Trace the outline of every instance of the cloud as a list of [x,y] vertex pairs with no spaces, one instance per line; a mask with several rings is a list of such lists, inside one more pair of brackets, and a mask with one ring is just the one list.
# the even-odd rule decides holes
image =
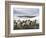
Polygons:
[[34,16],[32,15],[37,16],[39,15],[39,9],[37,8],[14,8],[13,11],[14,16],[20,16],[24,15],[27,16],[25,15],[30,16]]

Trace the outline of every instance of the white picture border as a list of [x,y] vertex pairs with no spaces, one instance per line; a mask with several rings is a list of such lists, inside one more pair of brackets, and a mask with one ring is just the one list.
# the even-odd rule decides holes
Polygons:
[[[10,33],[33,33],[38,32],[42,32],[42,6],[28,6],[24,5],[26,6],[16,5],[11,5],[10,14]],[[21,7],[26,8],[39,8],[39,19],[40,17],[39,22],[40,20],[39,28],[41,29],[32,29],[26,30],[28,29],[24,30],[13,30],[13,10],[14,6],[16,9],[16,7],[20,7],[23,8]]]

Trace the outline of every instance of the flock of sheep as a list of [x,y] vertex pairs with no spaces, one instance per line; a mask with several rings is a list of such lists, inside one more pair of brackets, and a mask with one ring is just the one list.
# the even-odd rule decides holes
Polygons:
[[14,30],[17,29],[34,29],[36,25],[36,20],[30,21],[32,20],[24,20],[26,21],[22,20],[24,21],[18,20],[14,20]]

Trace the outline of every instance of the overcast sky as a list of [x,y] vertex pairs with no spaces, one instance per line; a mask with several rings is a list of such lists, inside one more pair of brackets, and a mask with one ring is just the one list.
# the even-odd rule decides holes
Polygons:
[[39,14],[39,9],[37,8],[13,8],[13,15],[16,16],[38,16]]

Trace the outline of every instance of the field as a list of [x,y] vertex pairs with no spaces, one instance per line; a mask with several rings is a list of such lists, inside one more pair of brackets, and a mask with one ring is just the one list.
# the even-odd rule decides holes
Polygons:
[[39,29],[39,24],[35,22],[38,20],[32,20],[34,21],[28,20],[22,20],[24,21],[18,20],[14,20],[14,30],[21,29]]

